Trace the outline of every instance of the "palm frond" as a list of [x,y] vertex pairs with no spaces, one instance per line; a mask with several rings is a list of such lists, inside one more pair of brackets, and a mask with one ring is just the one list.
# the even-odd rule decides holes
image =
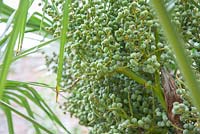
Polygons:
[[[39,113],[35,113],[33,109],[32,108],[33,104],[39,109],[44,112],[49,119],[50,122],[51,120],[53,124],[55,124],[61,128],[66,131],[66,133],[70,134],[70,133],[67,129],[62,123],[53,111],[47,104],[37,91],[33,88],[27,83],[23,82],[15,81],[13,81],[10,80],[6,82],[5,91],[1,105],[5,106],[4,102],[5,103],[11,106],[12,106],[4,101],[5,99],[13,102],[17,104],[22,108],[24,108],[27,112],[28,115],[23,114],[25,113],[20,113],[24,115],[23,116],[21,115],[23,118],[27,119],[27,117],[30,118],[29,121],[31,121],[36,131],[36,132],[40,133],[40,131],[38,130],[38,124],[33,121],[32,122],[32,118],[33,120],[37,119],[34,117],[37,115],[39,115]],[[45,124],[39,124],[41,125],[39,128],[40,128],[45,131],[43,128],[47,128],[45,126]],[[9,110],[10,107],[6,105],[6,106]],[[14,112],[16,112],[11,109],[10,110]],[[31,101],[31,105],[30,107],[30,103]],[[43,126],[43,127],[42,129],[41,126]],[[16,108],[15,109],[16,111]]]
[[[46,35],[50,34],[46,31],[45,27],[52,25],[52,20],[45,16],[45,13],[35,12],[29,15],[29,10],[34,0],[20,0],[19,7],[16,9],[11,8],[9,5],[4,4],[2,0],[0,0],[0,15],[2,16],[0,19],[0,23],[6,23],[6,28],[2,35],[0,35],[0,49],[5,48],[3,51],[3,57],[0,58],[4,60],[3,61],[0,66],[0,106],[5,113],[7,120],[9,130],[9,134],[14,134],[13,119],[12,112],[17,114],[28,121],[31,122],[37,134],[40,134],[44,132],[51,134],[55,134],[53,129],[57,128],[62,129],[66,132],[64,133],[70,134],[70,133],[51,108],[47,104],[37,91],[32,87],[30,85],[38,86],[42,86],[48,88],[50,87],[44,84],[24,82],[15,81],[7,80],[7,76],[9,71],[10,65],[16,60],[28,55],[36,52],[45,46],[50,44],[52,42],[56,41],[60,37],[43,42],[39,44],[34,47],[30,48],[19,53],[22,47],[23,42],[25,33],[38,31],[46,34]],[[48,119],[55,127],[48,128],[45,124],[39,122],[42,118],[39,113],[34,111],[33,107],[36,107],[45,114]],[[18,109],[13,106],[13,103],[19,105],[21,109],[25,109],[26,113],[22,112]],[[18,44],[18,55],[15,55],[14,48]]]
[[[13,19],[15,20],[14,22],[13,31],[12,29],[10,37],[8,43],[8,44],[5,51],[5,56],[3,60],[3,64],[2,69],[0,73],[1,77],[0,78],[0,99],[2,96],[4,91],[4,87],[6,80],[9,69],[12,62],[12,60],[14,53],[14,48],[16,43],[18,39],[22,41],[23,41],[23,37],[24,33],[25,25],[20,25],[22,24],[20,23],[24,24],[26,21],[28,11],[29,7],[29,1],[25,0],[21,0],[18,8]],[[20,35],[21,37],[21,38],[19,37]]]
[[63,65],[64,59],[63,61],[64,57],[64,48],[66,41],[66,34],[68,30],[69,18],[69,11],[70,13],[69,9],[70,11],[71,0],[67,0],[67,2],[66,0],[63,8],[64,9],[63,13],[63,17],[62,24],[60,44],[59,59],[58,67],[57,76],[57,81],[56,90],[57,94],[56,97],[56,101],[58,100],[58,96],[60,88],[60,84],[62,75]]

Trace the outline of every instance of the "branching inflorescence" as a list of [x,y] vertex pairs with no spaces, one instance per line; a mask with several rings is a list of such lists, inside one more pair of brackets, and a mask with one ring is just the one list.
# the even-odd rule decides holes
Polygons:
[[[66,37],[68,41],[65,47],[65,63],[62,81],[63,91],[71,93],[68,99],[64,106],[64,110],[68,111],[74,116],[80,118],[80,124],[91,127],[91,133],[96,134],[107,133],[111,134],[154,133],[175,133],[177,129],[184,133],[200,133],[199,122],[198,118],[199,114],[190,102],[189,92],[186,88],[177,68],[174,58],[162,33],[162,30],[150,5],[147,0],[73,0],[71,8],[69,30]],[[200,53],[199,34],[200,28],[198,25],[200,18],[200,10],[188,0],[177,0],[171,10],[172,22],[177,25],[177,29],[182,35],[187,44],[188,53],[193,59],[192,67],[199,73],[200,60],[199,62]],[[170,121],[166,112],[163,92],[161,86],[160,71],[162,66],[174,73],[178,88],[176,91],[181,98],[183,102],[174,102],[171,113],[180,116],[180,125],[179,126]],[[51,4],[46,6],[44,10],[54,21],[52,27],[46,28],[56,37],[60,35],[60,24],[62,16],[56,13],[62,10],[62,0],[55,2],[54,7],[58,8],[56,11]],[[47,57],[47,65],[56,72],[57,59],[56,54],[51,58]]]

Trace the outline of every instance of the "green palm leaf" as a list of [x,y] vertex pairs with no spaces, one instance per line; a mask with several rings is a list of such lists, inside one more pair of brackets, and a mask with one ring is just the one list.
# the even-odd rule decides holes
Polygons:
[[[0,78],[0,99],[2,96],[4,91],[4,87],[6,80],[9,69],[12,62],[12,58],[14,54],[14,47],[16,43],[17,39],[21,40],[21,42],[23,41],[23,37],[24,33],[25,25],[21,25],[22,22],[24,24],[26,21],[29,4],[29,1],[25,0],[21,0],[19,6],[18,10],[16,12],[14,19],[15,19],[13,29],[10,36],[7,47],[6,46],[6,51],[5,56],[3,60],[3,64],[2,69],[0,73],[1,77]],[[21,37],[21,38],[19,37],[20,35]]]
[[[33,115],[38,115],[38,114],[33,112],[29,102],[31,102],[44,112],[48,117],[51,122],[52,120],[52,123],[56,124],[66,131],[66,133],[70,134],[70,133],[62,123],[56,115],[46,103],[39,94],[39,93],[27,84],[27,83],[15,81],[7,81],[5,88],[6,88],[3,98],[11,100],[16,103],[20,105],[21,107],[25,108],[28,114],[28,117],[35,119],[35,116]],[[38,132],[40,131],[36,128],[38,127],[36,123],[35,125],[35,122],[32,122],[34,127],[35,127],[36,132],[40,133]],[[22,117],[26,118],[23,116],[22,116]],[[42,126],[45,127],[45,125]],[[21,114],[23,114],[22,112]],[[27,116],[26,114],[25,116]]]
[[57,81],[56,90],[57,94],[56,97],[56,101],[58,100],[58,96],[60,88],[60,84],[62,75],[64,54],[64,48],[66,41],[66,34],[68,29],[69,19],[69,14],[70,10],[71,0],[67,0],[67,2],[66,0],[64,5],[63,9],[64,7],[63,16],[62,25],[60,43],[59,59],[58,67],[57,76]]
[[[9,71],[10,65],[16,60],[28,55],[36,52],[45,46],[50,44],[52,42],[56,41],[58,38],[51,39],[47,41],[41,43],[34,47],[28,49],[19,53],[18,55],[14,56],[14,49],[15,45],[18,45],[18,51],[22,50],[21,49],[24,38],[24,34],[28,32],[33,32],[37,31],[45,33],[46,35],[49,34],[45,29],[45,27],[49,27],[53,23],[49,18],[45,16],[45,13],[34,12],[33,14],[28,14],[28,11],[34,0],[22,0],[20,1],[18,9],[14,9],[5,4],[0,0],[0,14],[4,17],[0,18],[0,22],[6,22],[7,26],[5,30],[1,36],[0,34],[0,46],[2,49],[5,45],[4,55],[0,58],[4,60],[3,61],[0,66],[0,106],[4,111],[6,116],[9,129],[9,134],[13,134],[14,132],[13,124],[12,119],[12,114],[13,112],[17,114],[23,118],[31,122],[34,128],[36,133],[39,134],[43,131],[50,134],[54,133],[52,129],[47,127],[43,124],[36,120],[43,117],[37,116],[41,114],[34,112],[32,105],[43,111],[48,118],[48,120],[52,122],[55,126],[55,128],[62,128],[66,133],[71,134],[53,111],[47,104],[37,91],[29,85],[40,86],[47,87],[45,88],[50,88],[50,86],[44,84],[31,82],[26,83],[26,82],[11,81],[7,80],[7,75]],[[18,104],[21,108],[25,109],[27,113],[24,113],[17,109],[12,106],[12,103]]]

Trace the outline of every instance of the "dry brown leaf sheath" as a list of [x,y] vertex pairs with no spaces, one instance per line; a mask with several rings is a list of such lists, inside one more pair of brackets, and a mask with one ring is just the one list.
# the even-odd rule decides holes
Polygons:
[[173,103],[176,102],[180,102],[181,104],[182,100],[178,94],[176,92],[177,86],[176,86],[174,78],[172,76],[166,69],[162,68],[161,69],[162,85],[162,86],[164,90],[164,94],[165,100],[167,107],[167,115],[170,121],[175,125],[179,127],[181,127],[180,120],[180,119],[179,115],[175,115],[172,113]]

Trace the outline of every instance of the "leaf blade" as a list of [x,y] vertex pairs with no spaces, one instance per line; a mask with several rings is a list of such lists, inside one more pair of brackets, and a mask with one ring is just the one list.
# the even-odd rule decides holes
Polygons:
[[60,84],[62,75],[64,54],[64,47],[67,40],[66,38],[66,34],[68,30],[69,18],[69,14],[70,10],[71,0],[66,0],[64,6],[63,16],[62,25],[61,33],[60,44],[59,59],[58,65],[57,78],[56,93],[56,101],[58,101],[58,96],[60,88]]

